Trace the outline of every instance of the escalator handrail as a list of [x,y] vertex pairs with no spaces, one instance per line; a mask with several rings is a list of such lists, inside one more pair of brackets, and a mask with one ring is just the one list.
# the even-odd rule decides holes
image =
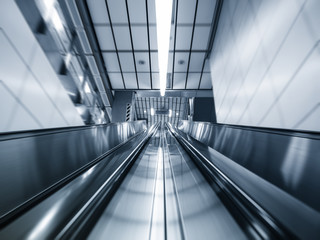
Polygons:
[[137,133],[130,137],[124,142],[121,143],[107,151],[93,160],[78,169],[66,176],[47,188],[22,203],[4,214],[0,215],[0,229],[16,219],[22,214],[58,190],[85,172],[93,166],[99,163],[100,161],[114,152],[118,149],[124,146],[131,140],[138,137],[146,132],[147,130]]
[[[254,215],[253,217],[261,221],[260,223],[264,224],[266,226],[260,226],[256,222],[252,224],[255,229],[260,236],[266,236],[275,237],[283,239],[297,239],[297,236],[291,232],[272,216],[242,189],[233,181],[227,176],[216,166],[203,154],[184,137],[178,133],[179,130],[174,129],[171,125],[167,124],[168,128],[173,135],[184,148],[193,156],[193,161],[196,157],[201,160],[196,162],[206,166],[201,170],[206,169],[205,174],[211,175],[215,173],[214,179],[219,178],[226,184],[221,189],[227,194],[230,199],[234,199],[233,203],[239,208],[243,208],[243,206],[239,206],[242,202],[246,208],[250,208],[250,213]],[[252,220],[252,215],[248,215],[247,218]],[[225,188],[228,188],[228,192]],[[266,231],[264,230],[269,229]]]

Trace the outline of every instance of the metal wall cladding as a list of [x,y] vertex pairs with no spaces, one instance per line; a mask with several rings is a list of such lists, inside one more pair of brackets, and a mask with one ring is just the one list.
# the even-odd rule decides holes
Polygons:
[[318,211],[320,211],[320,179],[319,175],[320,171],[320,139],[319,134],[307,134],[292,133],[280,130],[270,131],[258,128],[254,129],[237,127],[199,122],[180,121],[178,128],[201,142],[211,147],[256,174],[287,192]]
[[137,121],[133,122],[115,123],[84,128],[74,128],[59,130],[49,130],[43,133],[32,134],[32,132],[22,135],[18,133],[1,136],[0,141],[0,197],[0,216],[1,216],[52,185],[81,167],[90,162],[117,145],[127,140],[132,136],[146,129],[146,121]]

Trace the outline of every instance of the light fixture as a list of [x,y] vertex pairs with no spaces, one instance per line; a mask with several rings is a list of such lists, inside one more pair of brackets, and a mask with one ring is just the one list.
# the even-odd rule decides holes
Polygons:
[[169,117],[172,117],[172,111],[173,110],[169,109]]
[[88,82],[85,82],[84,89],[85,92],[87,93],[91,93],[91,92]]
[[144,113],[146,113],[146,110],[144,110]]
[[151,116],[155,115],[153,114],[155,113],[154,108],[151,108]]
[[167,73],[168,57],[170,38],[171,19],[172,9],[172,0],[156,0],[156,5],[155,3],[156,11],[157,32],[158,54],[159,73],[160,85],[160,89],[161,97],[165,95]]
[[177,116],[180,114],[177,112],[176,115]]

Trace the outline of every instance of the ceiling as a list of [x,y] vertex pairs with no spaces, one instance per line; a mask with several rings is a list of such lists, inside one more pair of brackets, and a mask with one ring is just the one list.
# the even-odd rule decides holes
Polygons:
[[[155,9],[155,0],[86,0],[87,8],[97,40],[112,90],[137,90],[160,89],[159,81],[157,43]],[[168,64],[168,70],[167,89],[186,90],[197,90],[212,89],[212,87],[209,64],[205,59],[208,49],[213,24],[216,1],[210,0],[175,0],[174,4],[171,30],[170,49]]]
[[[147,120],[148,127],[156,123],[161,121],[170,123],[173,125],[177,125],[178,121],[187,119],[188,109],[188,99],[184,97],[165,97],[167,98],[159,97],[136,97],[135,104],[135,113],[138,120]],[[151,108],[155,109],[154,110],[154,114],[152,114]],[[169,116],[168,112],[170,110],[171,114]]]

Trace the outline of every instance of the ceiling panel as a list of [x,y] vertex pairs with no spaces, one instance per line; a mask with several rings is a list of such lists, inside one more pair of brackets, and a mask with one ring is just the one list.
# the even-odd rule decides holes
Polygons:
[[183,89],[185,88],[186,74],[187,73],[176,73],[175,72],[174,77],[173,89]]
[[152,52],[151,55],[151,66],[152,72],[157,72],[159,71],[158,60],[158,53],[156,52]]
[[203,71],[206,72],[210,72],[210,62],[208,58],[207,60],[206,58],[204,67]]
[[87,0],[87,2],[91,18],[92,18],[92,22],[95,24],[102,24],[109,23],[108,15],[106,7],[105,0]]
[[155,4],[155,0],[147,0],[148,4],[148,10],[149,24],[156,24],[156,19]]
[[168,58],[168,62],[167,71],[168,73],[172,73],[172,69],[173,65],[172,67],[173,59],[173,54],[174,53],[170,52]]
[[125,1],[123,0],[106,0],[106,3],[107,1],[109,7],[109,11],[111,18],[112,24],[117,24],[122,23],[128,24],[126,8]]
[[194,35],[192,46],[192,50],[206,50],[209,38],[211,27],[209,26],[195,26]]
[[129,28],[128,26],[119,26],[115,27],[114,25],[113,29],[115,37],[117,48],[119,50],[132,50],[131,41],[130,35]]
[[140,89],[151,89],[150,82],[150,73],[139,73],[138,71],[138,75],[139,85]]
[[112,35],[111,27],[109,26],[95,26],[95,29],[99,44],[102,51],[105,50],[115,50],[114,41]]
[[213,18],[216,2],[216,0],[199,0],[198,4],[198,8],[197,13],[196,23],[207,24],[211,24]]
[[109,78],[113,89],[124,89],[121,73],[108,73]]
[[176,42],[176,50],[190,50],[191,39],[192,33],[192,26],[179,26],[177,27]]
[[128,3],[129,15],[131,24],[145,24],[146,22],[146,7],[145,0],[129,0]]
[[110,52],[112,53],[107,52],[109,53],[102,53],[104,60],[106,66],[107,72],[120,72],[120,70],[117,55],[115,52]]
[[133,45],[135,50],[148,50],[148,42],[147,27],[145,26],[132,26],[131,28],[133,41]]
[[150,50],[157,50],[158,46],[157,48],[157,33],[156,26],[151,26],[149,27],[150,43]]
[[188,76],[187,80],[187,84],[186,88],[189,89],[197,89],[199,84],[201,74],[200,72],[198,73],[189,73]]
[[135,52],[136,65],[138,73],[139,72],[148,72],[150,71],[149,62],[149,56],[148,52]]
[[200,86],[200,89],[211,89],[212,87],[211,74],[209,73],[203,73]]
[[123,75],[125,83],[127,89],[136,89],[138,88],[136,80],[136,74],[134,73],[123,73]]
[[179,1],[178,8],[178,24],[184,23],[193,24],[194,18],[195,8],[196,4],[196,0],[182,0],[184,1]]
[[189,55],[189,53],[181,52],[183,53],[179,52],[176,52],[175,55],[175,72],[186,72],[187,70]]
[[159,74],[160,73],[152,73],[152,81],[153,89],[160,89]]
[[202,67],[205,55],[205,53],[192,52],[191,55],[189,70],[191,72],[200,72],[202,71]]
[[135,71],[133,58],[133,54],[131,53],[123,53],[121,52],[117,54],[119,54],[119,55],[121,67],[123,72],[133,72]]

